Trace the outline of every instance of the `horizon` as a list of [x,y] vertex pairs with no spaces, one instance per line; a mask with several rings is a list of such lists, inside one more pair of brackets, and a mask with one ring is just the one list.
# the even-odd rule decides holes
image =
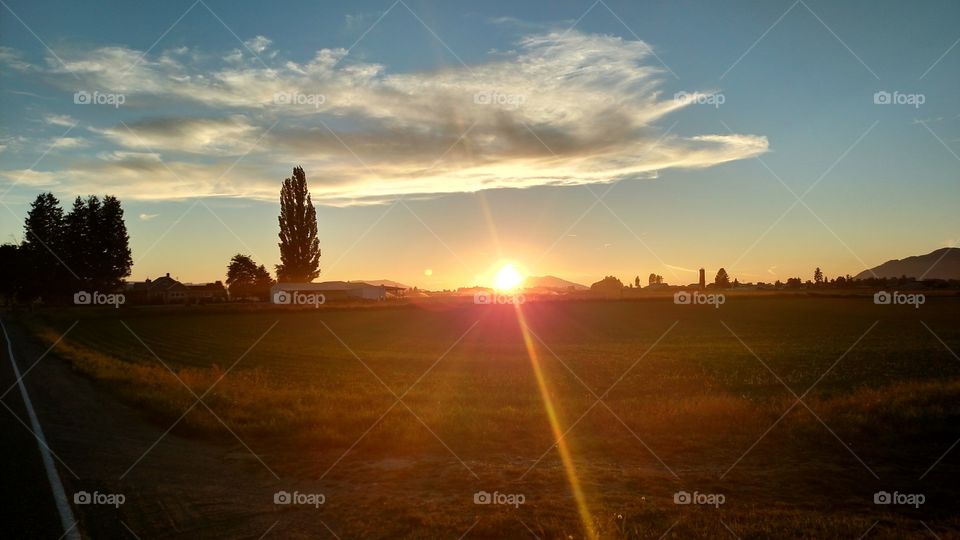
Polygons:
[[[804,278],[818,266],[829,276],[851,274],[897,259],[958,245],[957,170],[960,118],[953,97],[960,81],[960,57],[948,30],[960,7],[949,3],[909,7],[886,1],[868,10],[810,2],[752,6],[745,17],[730,17],[734,7],[671,5],[652,8],[616,2],[554,6],[549,10],[498,2],[462,9],[419,2],[366,2],[345,7],[288,3],[293,20],[270,16],[278,11],[251,3],[229,9],[217,3],[111,7],[111,25],[91,24],[99,8],[59,2],[43,6],[11,1],[2,20],[0,131],[0,229],[4,242],[19,241],[28,203],[37,192],[52,191],[65,207],[76,195],[114,194],[123,201],[134,260],[131,282],[168,273],[190,282],[222,280],[231,255],[244,252],[272,270],[278,261],[276,220],[280,182],[302,164],[318,212],[321,280],[354,280],[371,274],[433,291],[489,283],[504,264],[516,264],[527,275],[551,275],[586,285],[608,274],[627,278],[656,272],[672,283],[695,282],[697,268],[723,268],[746,283]],[[673,32],[662,21],[684,20],[689,32]],[[893,34],[881,31],[892,23],[908,25]],[[44,17],[52,9],[65,17]]]

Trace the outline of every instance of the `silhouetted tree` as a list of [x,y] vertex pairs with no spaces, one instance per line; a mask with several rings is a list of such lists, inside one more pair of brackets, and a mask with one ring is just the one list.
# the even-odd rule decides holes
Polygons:
[[293,176],[284,180],[280,193],[279,238],[281,261],[276,267],[278,282],[309,282],[319,276],[319,263],[320,251],[317,230],[316,213],[308,191],[305,174],[301,167],[294,167]]
[[730,280],[728,274],[724,268],[720,268],[717,273],[715,279],[714,283],[719,287],[724,288],[728,288],[730,285]]
[[818,266],[815,270],[814,275],[814,282],[817,284],[822,284],[824,280],[823,274],[820,268]]
[[21,246],[25,272],[22,277],[25,296],[29,298],[58,296],[64,294],[68,289],[65,285],[65,276],[69,276],[71,272],[61,257],[64,225],[63,212],[56,197],[52,193],[46,192],[38,195],[31,204],[24,226],[24,239]]
[[76,289],[85,289],[105,291],[115,290],[130,273],[132,264],[131,250],[120,201],[115,197],[107,195],[102,201],[96,196],[91,195],[84,202],[80,197],[76,198],[70,212],[65,218],[63,250],[67,265],[75,273]]
[[613,276],[606,276],[606,277],[590,286],[591,290],[599,292],[610,292],[621,291],[624,287],[623,283],[617,278]]
[[24,284],[23,279],[27,272],[23,250],[17,244],[2,244],[0,248],[0,284],[0,297],[2,297],[4,304],[11,304],[17,301]]
[[636,276],[634,281],[634,285],[638,288],[640,288],[640,280],[639,276]]
[[87,284],[83,282],[85,277],[89,277],[90,273],[89,263],[90,247],[90,239],[89,222],[87,214],[87,207],[82,198],[77,196],[70,211],[64,218],[64,231],[63,254],[66,263],[82,280],[75,285],[79,288],[86,288]]
[[119,286],[126,277],[130,275],[133,262],[129,245],[129,236],[125,225],[124,214],[120,201],[114,196],[106,195],[99,209],[96,224],[95,235],[99,238],[95,245],[98,249],[98,256],[94,263],[95,272],[93,278],[95,286],[106,290],[112,290]]
[[237,253],[231,260],[228,266],[227,277],[226,281],[231,297],[239,298],[250,297],[256,297],[262,300],[268,298],[270,287],[274,282],[264,265],[257,265],[250,256]]

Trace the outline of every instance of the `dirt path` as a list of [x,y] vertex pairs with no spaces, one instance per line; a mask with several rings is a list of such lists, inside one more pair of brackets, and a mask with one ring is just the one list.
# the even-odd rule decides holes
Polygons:
[[[65,465],[58,465],[69,500],[78,492],[105,495],[122,495],[125,499],[119,507],[108,504],[72,504],[82,533],[91,538],[260,538],[269,531],[277,537],[299,537],[302,525],[284,524],[283,507],[272,504],[275,491],[289,488],[241,445],[223,445],[182,438],[145,420],[139,412],[115,400],[52,354],[35,366],[24,379],[52,449]],[[3,421],[5,454],[19,457],[3,463],[5,484],[19,486],[16,492],[6,494],[13,502],[3,505],[4,511],[19,518],[5,521],[17,534],[8,537],[58,538],[61,533],[33,438],[9,413]],[[44,352],[15,324],[7,324],[19,364],[32,365]],[[4,401],[12,407],[17,407],[18,394],[11,392]],[[3,372],[4,389],[14,381],[8,367]],[[315,537],[324,529],[318,522]]]

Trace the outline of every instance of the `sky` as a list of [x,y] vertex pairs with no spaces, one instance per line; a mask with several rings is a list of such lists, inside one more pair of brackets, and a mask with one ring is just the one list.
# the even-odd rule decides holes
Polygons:
[[40,191],[52,191],[67,208],[77,195],[116,194],[124,203],[134,262],[131,280],[169,274],[189,283],[224,279],[229,258],[240,251],[271,268],[278,262],[278,187],[297,165],[304,167],[319,221],[321,280],[390,279],[432,290],[487,283],[507,260],[529,275],[553,275],[588,285],[608,274],[627,280],[654,273],[675,284],[695,283],[700,266],[712,276],[720,266],[743,282],[811,278],[815,266],[831,278],[960,242],[960,4],[949,1],[620,2],[609,0],[530,2],[304,2],[200,1],[137,3],[3,0],[0,4],[0,231],[3,243],[21,241],[27,205]]

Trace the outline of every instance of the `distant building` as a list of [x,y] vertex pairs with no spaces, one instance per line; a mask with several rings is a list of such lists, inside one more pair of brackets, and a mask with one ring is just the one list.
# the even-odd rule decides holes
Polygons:
[[202,284],[184,284],[173,278],[168,274],[154,280],[148,279],[142,282],[130,282],[126,284],[124,292],[127,302],[137,304],[173,304],[218,302],[227,300],[227,292],[221,281]]
[[705,269],[700,267],[699,272],[699,287],[700,289],[704,289],[706,284],[705,279]]
[[[357,299],[362,300],[385,300],[389,298],[401,296],[405,288],[383,285],[373,285],[361,282],[328,281],[317,283],[276,283],[271,288],[271,301],[276,304],[290,304],[297,303],[299,295],[309,298],[309,303],[323,303],[332,301]],[[322,294],[322,299],[316,296]]]

